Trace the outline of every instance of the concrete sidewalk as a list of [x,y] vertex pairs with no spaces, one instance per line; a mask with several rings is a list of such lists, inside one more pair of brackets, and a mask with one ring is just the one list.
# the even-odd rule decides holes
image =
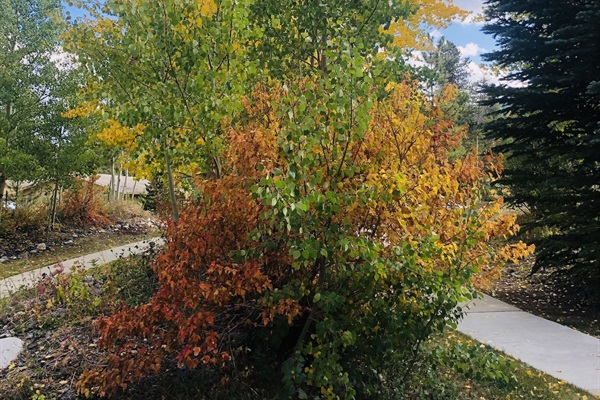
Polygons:
[[[550,375],[588,391],[595,395],[600,395],[600,340],[561,325],[533,315],[484,294],[484,299],[474,301],[463,307],[467,314],[458,326],[459,331],[470,336],[478,341],[492,346]],[[74,266],[81,266],[86,269],[107,263],[122,257],[142,253],[149,248],[152,241],[157,247],[164,243],[163,238],[154,238],[129,244],[62,262],[64,273],[70,272]],[[55,264],[8,278],[0,281],[0,298],[7,296],[22,287],[33,287],[45,275],[57,269]]]
[[600,340],[551,321],[535,316],[484,294],[484,299],[474,301],[463,307],[467,314],[459,325],[458,330],[481,342],[489,345],[550,375],[587,391],[595,395],[600,395]]
[[[71,259],[60,263],[64,269],[64,273],[68,273],[76,266],[80,266],[86,269],[105,264],[119,258],[142,253],[148,250],[151,244],[158,246],[162,245],[165,241],[161,238],[157,237],[133,243]],[[43,278],[43,274],[49,274],[57,269],[57,264],[53,264],[44,267],[7,278],[0,281],[0,298],[5,297],[23,287],[28,288],[32,287]]]

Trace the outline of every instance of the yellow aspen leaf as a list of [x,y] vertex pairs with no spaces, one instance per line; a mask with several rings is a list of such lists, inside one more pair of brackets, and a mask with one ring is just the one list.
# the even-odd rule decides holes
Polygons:
[[431,45],[431,39],[427,36],[426,28],[444,28],[448,26],[452,20],[463,20],[469,13],[454,4],[452,0],[414,0],[410,2],[418,9],[407,18],[393,21],[387,29],[382,29],[383,32],[394,36],[393,45],[402,48],[411,48],[421,50],[428,49]]
[[88,116],[100,112],[100,109],[97,101],[92,102],[84,102],[74,108],[62,113],[62,117],[67,118],[74,118],[84,116]]
[[214,0],[199,0],[198,3],[198,7],[200,11],[201,14],[205,16],[210,16],[214,14],[217,10],[217,6]]

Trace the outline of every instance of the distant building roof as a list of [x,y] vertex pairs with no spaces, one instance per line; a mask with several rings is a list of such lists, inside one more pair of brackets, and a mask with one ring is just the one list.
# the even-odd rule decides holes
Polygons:
[[11,189],[15,189],[18,183],[18,185],[20,190],[26,189],[37,185],[36,182],[28,181],[20,181],[18,182],[10,180],[7,180],[6,183],[7,188]]
[[[146,189],[149,181],[145,179],[136,180],[135,178],[131,176],[126,177],[121,175],[120,182],[120,192],[124,192],[125,194],[142,195],[147,193]],[[94,183],[97,185],[104,187],[109,187],[111,183],[111,174],[97,174],[98,179]],[[118,176],[114,176],[114,184],[116,187],[118,180]]]
[[39,190],[43,189],[45,184],[41,184],[36,182],[28,181],[23,181],[15,182],[17,181],[6,180],[6,186],[5,190],[9,193],[10,196],[14,196],[18,190],[19,193],[23,195],[28,195]]
[[[142,195],[147,193],[146,189],[149,181],[145,179],[136,180],[133,176],[129,176],[125,180],[125,176],[121,176],[119,192],[123,193],[123,188],[125,194]],[[104,187],[109,187],[111,180],[111,174],[96,174],[97,179],[94,183],[99,186]],[[24,192],[39,187],[39,184],[29,181],[18,182],[20,191]],[[7,190],[14,192],[18,183],[10,180],[6,182]],[[118,178],[115,174],[114,180],[114,184],[117,185]],[[89,178],[85,179],[89,181]]]

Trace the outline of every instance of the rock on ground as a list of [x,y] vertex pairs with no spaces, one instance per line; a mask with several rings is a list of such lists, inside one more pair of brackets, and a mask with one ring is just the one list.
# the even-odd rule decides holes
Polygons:
[[8,367],[18,356],[22,350],[23,346],[23,342],[19,339],[14,337],[9,337],[0,339],[0,370]]

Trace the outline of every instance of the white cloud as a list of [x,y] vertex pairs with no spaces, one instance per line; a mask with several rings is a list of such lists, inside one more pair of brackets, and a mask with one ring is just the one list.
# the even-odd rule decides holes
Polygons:
[[[524,87],[528,85],[519,81],[506,81],[501,79],[508,74],[507,70],[503,72],[491,68],[483,64],[478,64],[470,59],[467,66],[469,76],[468,78],[471,83],[478,84],[484,83],[487,84],[494,84],[498,85],[501,84],[513,87]],[[424,59],[422,51],[412,51],[406,62],[410,65],[417,68],[428,66]],[[484,49],[479,48],[480,51]]]
[[60,70],[67,71],[73,69],[77,67],[76,57],[72,54],[68,53],[63,50],[61,46],[56,46],[54,52],[50,56],[50,61],[54,63]]
[[[481,82],[497,84],[500,84],[501,75],[488,68],[483,65],[478,64],[470,60],[467,66],[469,74],[469,80],[473,83],[483,83]],[[417,68],[428,66],[424,59],[422,51],[412,51],[406,62],[411,66]]]
[[470,11],[476,13],[481,13],[483,9],[483,0],[454,0],[454,4],[465,10]]
[[484,66],[483,66],[472,61],[470,61],[467,66],[467,68],[469,71],[469,78],[471,82],[475,83],[479,83],[483,82],[491,84],[500,84],[500,76]]
[[408,64],[414,67],[423,67],[427,65],[423,57],[423,52],[414,50],[416,51],[412,51],[407,61]]
[[457,46],[457,47],[460,52],[462,57],[473,57],[478,55],[487,50],[481,47],[477,44],[473,42],[471,42],[463,46]]
[[483,65],[478,64],[472,61],[470,61],[466,68],[469,70],[469,80],[473,83],[498,84],[506,85],[510,87],[525,87],[528,85],[520,81],[503,80],[502,78],[506,76],[507,72],[499,72],[492,69]]
[[455,0],[454,4],[465,10],[471,13],[462,21],[459,23],[467,25],[472,24],[482,25],[481,16],[483,13],[483,0]]
[[439,30],[436,29],[429,33],[429,36],[430,34],[431,38],[436,39],[441,38],[443,35],[443,33]]

